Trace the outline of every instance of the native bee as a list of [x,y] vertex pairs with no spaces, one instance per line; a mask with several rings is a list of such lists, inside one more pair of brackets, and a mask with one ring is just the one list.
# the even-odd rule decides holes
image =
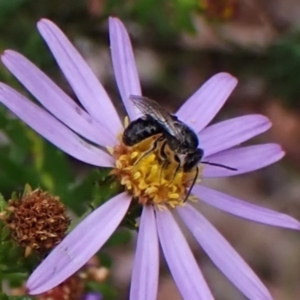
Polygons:
[[[182,168],[183,172],[189,172],[194,168],[196,168],[195,176],[184,201],[188,198],[195,183],[198,176],[199,170],[198,165],[202,158],[203,158],[204,152],[201,148],[198,148],[199,144],[198,136],[189,126],[178,119],[178,117],[169,113],[165,110],[156,102],[146,97],[131,95],[129,98],[133,103],[143,114],[143,116],[131,122],[124,131],[122,139],[124,144],[128,146],[132,146],[150,137],[157,135],[159,136],[152,145],[135,163],[137,164],[144,157],[152,153],[158,146],[161,142],[160,155],[163,161],[162,168],[163,168],[170,162],[165,150],[167,145],[174,154],[174,157],[177,163],[177,167],[174,173],[173,180],[177,172]],[[222,167],[232,170],[236,170],[236,169],[221,165],[208,162],[200,162]]]

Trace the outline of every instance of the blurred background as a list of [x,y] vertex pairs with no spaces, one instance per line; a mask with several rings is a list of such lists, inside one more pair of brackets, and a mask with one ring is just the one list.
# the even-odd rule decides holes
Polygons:
[[[286,151],[286,156],[281,162],[262,170],[233,178],[209,181],[209,185],[245,200],[286,213],[300,220],[300,0],[139,0],[66,0],[62,1],[0,0],[0,50],[13,49],[22,53],[37,65],[75,99],[74,95],[35,28],[39,18],[48,18],[58,24],[80,51],[103,84],[120,112],[124,114],[114,79],[110,57],[107,18],[111,15],[122,19],[130,33],[143,89],[143,94],[158,101],[171,111],[175,111],[204,81],[217,72],[228,72],[239,78],[239,85],[213,122],[245,114],[260,113],[268,116],[273,124],[272,130],[250,142],[279,142]],[[74,214],[81,215],[95,198],[102,195],[101,186],[95,189],[95,171],[62,153],[37,135],[21,122],[13,117],[4,108],[0,106],[0,191],[7,200],[13,191],[22,191],[27,182],[34,188],[40,187],[60,197]],[[250,265],[266,285],[276,300],[295,300],[300,298],[300,233],[252,223],[221,212],[204,204],[198,206]],[[135,236],[120,230],[104,248],[99,257],[101,264],[109,269],[110,276],[98,288],[106,299],[128,299],[128,295],[135,243]],[[217,300],[245,299],[217,269],[190,236],[190,245]],[[159,299],[181,299],[166,266],[162,260]],[[0,69],[0,80],[15,87],[28,96],[23,88],[1,64]]]

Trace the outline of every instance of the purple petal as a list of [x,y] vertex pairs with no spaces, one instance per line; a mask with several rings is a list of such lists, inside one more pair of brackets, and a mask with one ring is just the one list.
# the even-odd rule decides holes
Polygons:
[[135,300],[135,299],[144,300],[156,300],[157,296],[159,269],[159,253],[158,240],[154,212],[152,206],[144,206],[140,222],[136,252],[134,262],[131,284],[130,295],[130,299]]
[[141,96],[141,90],[139,78],[136,66],[133,52],[132,47],[129,36],[123,24],[119,19],[110,17],[109,20],[109,29],[111,49],[112,59],[115,76],[120,94],[129,117],[132,121],[135,119],[141,114],[137,108],[133,106],[132,102],[128,99],[130,95],[134,95]]
[[270,121],[265,117],[261,115],[249,115],[245,116],[239,117],[221,122],[208,127],[201,131],[199,135],[200,139],[200,146],[204,151],[205,157],[216,153],[230,148],[250,139],[251,138],[267,130],[271,127]]
[[103,245],[117,228],[127,211],[130,203],[130,198],[127,193],[123,193],[116,196],[98,208],[76,226],[67,236],[46,258],[36,269],[30,277],[27,283],[27,287],[31,295],[39,294],[47,291],[58,285],[69,277],[82,267]]
[[61,69],[78,98],[81,103],[92,117],[103,125],[116,137],[122,129],[122,125],[114,107],[106,92],[95,75],[79,53],[74,47],[63,33],[55,24],[48,20],[44,19],[38,22],[38,29],[51,51]]
[[237,79],[229,74],[225,73],[219,73],[212,77],[197,91],[183,104],[176,114],[178,118],[186,123],[192,127],[196,132],[200,132],[215,116],[223,105],[237,84]]
[[250,268],[234,249],[214,227],[206,220],[204,216],[195,209],[189,205],[184,206],[186,207],[178,207],[177,210],[184,222],[207,254],[215,264],[234,285],[249,299],[271,300],[273,299],[269,292],[254,272]]
[[113,145],[117,144],[117,139],[107,129],[92,118],[50,79],[32,63],[19,53],[7,49],[2,56],[2,61],[5,65],[42,105],[61,121],[79,134],[93,142],[102,146]]
[[260,169],[280,160],[284,155],[284,153],[281,148],[278,144],[264,144],[260,145],[257,145],[237,148],[228,150],[206,157],[203,161],[220,164],[234,168],[238,170],[230,170],[220,167],[208,165],[205,165],[203,173],[203,177],[221,177],[232,176],[249,172]]
[[64,125],[57,120],[51,115],[8,86],[0,82],[0,101],[22,120],[41,135],[63,151],[83,162],[98,166],[109,167],[113,167],[113,158],[110,156],[100,149],[88,143],[79,137]]
[[102,295],[96,292],[91,292],[89,293],[84,296],[84,300],[101,300],[103,299]]
[[201,185],[195,185],[192,192],[201,200],[217,208],[237,216],[257,222],[269,225],[293,229],[300,230],[300,223],[295,219],[287,215],[265,208],[241,200],[220,192]]
[[181,231],[175,221],[171,213],[167,209],[162,211],[156,210],[157,227],[159,239],[165,258],[177,286],[183,298],[191,300],[205,300],[214,299],[190,249]]

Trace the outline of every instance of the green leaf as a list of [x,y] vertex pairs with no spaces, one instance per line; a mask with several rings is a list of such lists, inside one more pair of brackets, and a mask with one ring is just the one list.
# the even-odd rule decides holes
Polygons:
[[9,296],[2,294],[0,294],[0,300],[34,300],[34,298],[27,296]]
[[7,203],[4,198],[2,194],[0,194],[0,212],[3,212],[7,206]]
[[[10,235],[10,230],[9,228],[5,226],[6,225],[2,223],[0,226],[1,229],[0,230],[1,230],[0,235],[0,241],[3,242],[7,240]],[[3,249],[0,249],[0,254],[2,250]]]
[[129,230],[120,228],[112,235],[106,243],[105,246],[110,247],[118,246],[120,245],[124,245],[128,244],[131,240],[132,236]]
[[98,253],[98,256],[101,262],[101,265],[107,268],[111,268],[111,267],[113,263],[110,255],[104,251],[103,250]]
[[9,296],[9,300],[34,300],[34,298],[27,296]]
[[89,282],[88,285],[88,289],[92,290],[90,291],[98,292],[103,296],[104,300],[113,300],[119,298],[117,297],[118,295],[116,289],[110,285],[111,284],[105,282],[103,283],[93,282]]
[[21,5],[27,1],[28,0],[8,0],[10,1],[4,0],[0,0],[0,20],[1,20],[5,17],[7,17],[7,15],[12,13],[16,11]]
[[20,285],[25,280],[28,275],[28,273],[34,269],[40,261],[40,258],[36,255],[31,254],[27,257],[24,256],[24,249],[19,247],[13,240],[5,240],[0,242],[0,271],[2,279],[7,279],[10,283],[14,283],[16,285]]
[[90,211],[91,206],[92,207],[96,208],[110,199],[121,191],[119,184],[112,176],[109,176],[111,169],[105,168],[101,168],[97,169],[94,169],[88,173],[82,181],[75,186],[68,190],[68,194],[64,198],[64,202],[75,211],[78,215],[82,215],[82,212]]

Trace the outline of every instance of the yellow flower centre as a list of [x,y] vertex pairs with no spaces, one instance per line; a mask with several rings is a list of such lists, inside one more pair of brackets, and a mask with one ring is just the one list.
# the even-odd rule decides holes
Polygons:
[[[142,141],[131,147],[125,145],[121,143],[113,148],[111,152],[115,159],[115,167],[111,173],[118,177],[121,185],[142,205],[153,204],[163,207],[166,206],[174,208],[178,205],[183,205],[187,195],[188,191],[192,184],[196,174],[196,167],[189,172],[183,172],[182,168],[178,168],[178,163],[175,159],[175,154],[167,145],[164,152],[167,157],[167,161],[161,156],[161,148],[164,142],[159,142],[157,148],[147,154],[147,150],[151,149],[155,141],[160,135],[156,135]],[[201,173],[199,169],[199,174]]]

